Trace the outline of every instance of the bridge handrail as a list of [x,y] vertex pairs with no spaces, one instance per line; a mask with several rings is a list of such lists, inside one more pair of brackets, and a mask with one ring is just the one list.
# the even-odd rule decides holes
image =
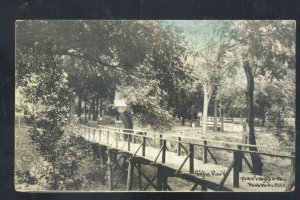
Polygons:
[[[228,151],[233,154],[233,158],[222,179],[218,184],[218,187],[222,187],[228,178],[229,174],[233,172],[233,187],[239,187],[240,172],[242,172],[243,165],[242,163],[243,159],[248,166],[252,173],[254,173],[254,169],[249,162],[243,153],[255,154],[290,159],[293,173],[295,170],[295,156],[294,152],[290,152],[290,155],[286,155],[278,153],[268,152],[254,151],[249,148],[249,150],[241,148],[246,144],[233,143],[229,143],[237,146],[234,147],[219,146],[208,144],[207,141],[219,142],[215,140],[208,140],[196,138],[192,141],[182,141],[180,136],[173,140],[174,136],[167,134],[156,133],[153,135],[147,134],[147,131],[138,131],[142,134],[136,134],[134,129],[126,129],[106,127],[97,128],[79,125],[78,131],[71,129],[71,134],[79,135],[97,144],[95,134],[98,130],[98,141],[100,145],[102,144],[108,147],[108,155],[110,155],[109,151],[113,149],[120,151],[131,153],[134,158],[141,148],[141,156],[149,160],[154,163],[166,163],[167,152],[174,152],[167,147],[168,142],[175,142],[177,147],[177,156],[184,156],[184,158],[179,167],[180,168],[175,167],[175,174],[180,174],[186,162],[189,161],[189,173],[195,174],[195,166],[194,162],[195,156],[195,147],[199,146],[203,148],[202,157],[203,163],[208,163],[208,152],[216,164],[219,164],[209,148]],[[156,148],[155,142],[159,139],[159,146],[160,148],[154,160],[146,156],[146,145],[147,138],[151,138],[154,145],[150,147]],[[138,148],[131,149],[131,144],[136,144]],[[102,135],[106,138],[105,143],[101,139]],[[123,147],[118,146],[120,140]],[[127,144],[127,150],[122,148]],[[182,148],[185,152],[185,155],[182,155]],[[109,142],[111,137],[112,136],[113,142]],[[79,130],[84,127],[83,132]],[[155,138],[158,134],[159,136],[155,141]],[[182,145],[187,143],[188,147]],[[260,147],[256,145],[250,145],[250,146]],[[138,139],[135,137],[141,138],[143,140]],[[204,143],[200,143],[201,139]],[[161,158],[161,162],[157,160]],[[91,137],[91,132],[94,135]],[[71,127],[76,129],[76,127]],[[225,143],[229,142],[222,142]]]
[[[191,144],[195,145],[196,146],[209,147],[209,148],[225,150],[232,151],[238,151],[246,153],[254,153],[262,155],[266,155],[279,157],[286,158],[295,158],[295,156],[290,155],[286,155],[280,154],[270,153],[255,151],[246,150],[240,149],[236,149],[225,147],[209,145],[201,144],[193,142],[184,141],[180,141],[180,143]],[[168,140],[166,141],[179,142],[176,140]],[[163,137],[162,140],[164,139]]]
[[[295,149],[286,147],[274,147],[257,145],[247,144],[235,142],[231,142],[215,140],[202,138],[190,137],[184,136],[180,136],[182,140],[183,139],[191,140],[204,141],[218,143],[232,145],[238,146],[237,145],[244,147],[253,147],[266,149],[266,148],[270,149],[285,150],[291,152],[295,152]],[[118,128],[106,126],[99,125],[97,125],[106,129],[113,130],[117,132],[129,135],[137,136],[140,137],[144,135],[135,134],[134,132],[140,132],[153,133],[156,135],[161,135],[163,138],[160,139],[166,139],[169,141],[178,142],[177,140],[167,139],[176,137],[177,138],[178,136],[162,133],[157,132],[140,130],[136,129],[128,129]],[[190,142],[184,141],[180,141],[181,143],[190,144],[200,145],[201,146],[203,144]],[[81,125],[80,126],[98,130],[96,129],[98,128]],[[231,148],[223,147],[219,147],[222,148],[225,150],[232,150]],[[153,137],[146,135],[143,136],[152,139]],[[126,131],[133,131],[133,133],[126,132],[122,132],[125,130]],[[206,145],[209,147],[214,148],[213,146]],[[259,153],[263,153],[265,152],[261,152]]]

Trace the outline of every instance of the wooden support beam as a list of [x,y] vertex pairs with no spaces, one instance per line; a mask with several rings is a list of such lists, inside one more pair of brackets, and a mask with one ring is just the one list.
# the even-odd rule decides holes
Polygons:
[[157,173],[156,177],[157,177],[156,185],[157,191],[162,191],[163,189],[163,178],[164,174],[161,166],[157,165]]
[[252,166],[251,165],[249,161],[245,156],[243,153],[241,154],[243,159],[253,174],[253,170],[254,171]]
[[223,186],[226,181],[228,176],[229,176],[230,172],[234,166],[235,165],[235,161],[232,161],[232,162],[225,173],[219,185],[221,186],[219,187],[223,187]]
[[108,149],[108,176],[109,190],[112,191],[113,189],[113,174],[112,170],[113,172],[112,167],[112,153],[111,149]]
[[207,152],[208,152],[215,163],[215,164],[219,164],[218,163],[216,159],[208,147],[207,148]]
[[162,182],[162,190],[165,191],[166,191],[170,188],[170,191],[173,191],[171,189],[168,184],[168,178],[165,173],[163,173]]
[[207,191],[207,187],[205,185],[201,185],[201,191]]
[[[148,182],[147,186],[142,190],[144,191],[151,185],[156,191],[156,187],[153,183],[153,182],[156,178],[156,176],[152,177],[151,181],[145,174],[144,174],[142,170],[139,171],[139,172],[141,176],[142,177]],[[138,169],[136,165],[134,166]]]
[[186,152],[187,155],[189,151],[184,147],[182,143],[180,145],[182,149]]
[[153,183],[153,181],[158,177],[156,176],[152,177],[151,181],[142,171],[141,173],[143,176],[148,182],[147,186],[143,189],[143,191],[147,190],[150,185],[156,190],[157,190],[157,188]]
[[203,150],[203,163],[207,163],[207,153],[208,147],[205,145],[207,145],[207,141],[205,140],[203,140],[203,145],[204,143]]
[[189,162],[190,160],[189,165],[189,171],[190,173],[194,173],[194,145],[192,144],[188,145],[190,146],[190,155]]
[[178,141],[177,150],[177,155],[180,156],[181,154],[181,145],[180,140],[181,142],[181,137],[178,137]]
[[104,165],[104,163],[103,160],[104,162],[102,152],[102,148],[103,147],[99,146],[99,158],[100,164]]
[[173,191],[171,187],[170,187],[168,183],[166,183],[166,187],[168,191]]
[[[147,137],[146,139],[150,145],[150,146],[155,147],[154,142],[152,144],[151,140],[154,141],[152,140],[154,139],[150,138]],[[145,134],[146,136],[146,133]]]
[[159,151],[153,163],[155,164],[157,160],[159,157],[159,156],[163,149],[163,146],[162,146]]
[[137,163],[138,177],[138,184],[140,192],[142,189],[142,179],[141,181],[142,176],[141,171],[142,171],[141,167],[141,163],[139,162]]
[[167,172],[163,166],[159,165],[157,165],[157,174],[156,176],[157,180],[156,178],[157,191],[167,191],[169,187],[170,190],[172,189],[169,186],[168,188],[168,179]]
[[114,188],[118,187],[117,186],[124,176],[126,174],[125,171],[122,171],[122,173],[119,177],[115,184],[114,183]]
[[190,152],[185,158],[181,165],[180,166],[175,173],[176,174],[178,174],[179,173],[186,162],[190,157]]
[[142,142],[132,156],[133,157],[135,157],[138,152],[143,145],[143,144]]
[[117,160],[116,158],[114,164],[113,169],[116,169],[118,167],[122,172],[123,169],[120,164],[119,162],[120,162],[123,157],[123,161],[125,158],[121,155]]
[[133,178],[134,164],[134,160],[130,158],[128,161],[128,168],[127,183],[127,191],[131,191],[133,186]]
[[239,174],[241,162],[242,159],[241,152],[237,150],[233,152],[234,159],[233,174],[233,187],[238,188],[239,186]]
[[123,145],[120,149],[122,151],[126,144],[127,142],[128,144],[128,138],[127,138]]
[[197,185],[199,184],[195,183],[190,190],[193,191],[199,186]]

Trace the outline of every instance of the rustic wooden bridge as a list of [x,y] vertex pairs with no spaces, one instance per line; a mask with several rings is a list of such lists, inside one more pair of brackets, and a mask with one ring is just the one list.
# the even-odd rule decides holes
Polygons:
[[[192,183],[191,192],[201,187],[201,191],[213,190],[214,191],[239,191],[243,192],[260,191],[264,192],[285,191],[288,183],[288,177],[274,177],[254,175],[252,167],[246,155],[253,153],[269,157],[276,157],[282,159],[288,159],[292,167],[291,173],[293,177],[295,166],[295,153],[294,149],[269,147],[265,146],[256,146],[259,151],[250,151],[249,148],[255,146],[246,144],[219,141],[200,138],[196,138],[167,134],[138,130],[103,126],[91,127],[81,125],[73,127],[71,133],[77,137],[82,137],[93,144],[97,144],[101,159],[108,167],[108,180],[109,190],[114,190],[127,173],[127,191],[133,190],[133,182],[134,169],[136,169],[138,176],[137,180],[139,190],[144,191],[150,189],[150,186],[158,191],[173,191],[168,182],[168,177],[175,177],[183,179]],[[232,154],[230,165],[226,166],[218,161],[212,150],[219,150],[226,154]],[[142,165],[146,165],[153,166],[156,170],[155,176],[149,177],[142,169]],[[122,175],[117,177],[113,175],[115,168],[121,169]],[[142,188],[142,178],[146,180],[147,185]],[[124,169],[124,162],[128,163]],[[123,165],[119,164],[123,159]],[[273,153],[279,151],[281,153]]]

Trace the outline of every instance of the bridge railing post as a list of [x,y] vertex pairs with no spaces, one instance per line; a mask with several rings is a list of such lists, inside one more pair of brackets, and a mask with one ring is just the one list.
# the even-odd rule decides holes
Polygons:
[[180,144],[181,140],[181,137],[178,137],[178,142],[177,151],[177,155],[180,156],[181,154],[181,142]]
[[126,142],[126,140],[127,138],[124,130],[122,130],[122,137],[124,142]]
[[146,143],[146,132],[145,132],[143,137],[142,138],[142,144],[143,142],[142,151],[142,156],[145,157]]
[[131,137],[131,141],[134,145],[136,138],[134,134],[134,131],[130,132],[134,135],[130,135]]
[[203,147],[203,163],[207,163],[207,150],[208,152],[207,142],[205,139],[203,142],[204,146]]
[[194,173],[194,145],[192,144],[188,145],[190,146],[190,155],[189,162],[190,160],[189,165],[189,169],[190,173]]
[[239,178],[240,166],[242,157],[241,155],[241,151],[237,150],[234,150],[233,153],[234,164],[233,169],[233,187],[238,188],[239,186]]
[[98,139],[100,144],[101,142],[101,130],[100,128],[98,135],[99,133],[98,137],[99,135]]
[[166,155],[166,140],[163,140],[161,141],[163,146],[162,151],[162,163],[165,163]]
[[128,151],[130,151],[130,145],[132,138],[130,134],[127,134],[128,142]]
[[[295,170],[295,157],[293,157],[292,159],[291,157],[291,161],[292,171],[294,174]],[[295,156],[295,152],[292,151],[291,154],[291,156]]]
[[91,137],[91,128],[89,126],[88,131],[88,138],[90,141]]
[[237,161],[240,163],[237,163],[239,167],[239,172],[242,172],[242,160],[243,162],[242,156],[242,152],[240,150],[242,150],[242,146],[241,145],[237,145],[237,149],[238,149],[240,153],[240,159]]
[[162,134],[159,134],[159,142],[161,148],[163,142],[162,141]]

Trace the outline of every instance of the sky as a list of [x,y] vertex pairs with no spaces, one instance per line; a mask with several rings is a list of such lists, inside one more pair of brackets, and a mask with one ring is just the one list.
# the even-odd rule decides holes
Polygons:
[[180,28],[183,32],[184,36],[194,45],[201,49],[202,48],[209,42],[218,40],[218,36],[214,28],[219,27],[228,27],[233,25],[234,21],[224,20],[223,20],[166,20],[162,22],[170,25],[174,27]]

